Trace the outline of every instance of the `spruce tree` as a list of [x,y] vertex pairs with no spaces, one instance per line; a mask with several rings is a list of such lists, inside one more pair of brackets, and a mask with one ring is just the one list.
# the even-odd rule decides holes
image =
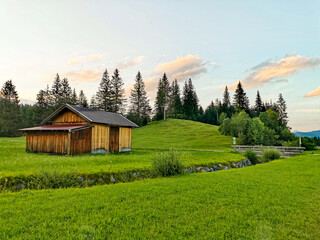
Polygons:
[[84,107],[88,107],[88,104],[87,99],[83,91],[84,90],[80,90],[78,101],[78,105]]
[[111,99],[112,101],[112,111],[116,113],[123,113],[124,111],[124,106],[125,100],[124,93],[125,91],[123,86],[124,84],[121,77],[120,76],[118,69],[115,69],[114,73],[113,73],[111,81],[112,91]]
[[16,88],[12,81],[13,80],[9,80],[4,83],[0,93],[1,96],[0,97],[4,99],[9,101],[10,102],[15,104],[19,104],[19,99],[18,94],[16,90]]
[[71,104],[76,105],[78,102],[78,97],[75,89],[74,87],[72,94],[71,99],[70,103],[71,101]]
[[177,118],[179,114],[183,113],[182,112],[182,106],[179,85],[176,78],[172,83],[171,86],[171,91],[170,97],[169,110],[170,116]]
[[203,120],[206,123],[212,124],[216,125],[218,122],[217,115],[217,111],[213,102],[212,100],[211,102],[207,108],[206,109],[204,113]]
[[226,85],[223,96],[223,105],[226,107],[230,107],[231,103],[230,99],[230,95],[227,87]]
[[40,90],[38,94],[37,95],[36,99],[37,101],[36,105],[40,107],[47,107],[45,99],[45,90]]
[[145,90],[145,85],[141,75],[140,71],[139,71],[136,76],[135,83],[132,90],[131,89],[130,102],[131,102],[130,113],[134,116],[136,116],[139,120],[144,118],[148,119],[150,118],[151,108],[149,104],[149,99],[147,98],[147,94]]
[[236,89],[234,96],[234,106],[244,110],[248,110],[249,108],[249,101],[248,97],[247,97],[245,92],[240,81],[239,82]]
[[287,126],[288,120],[288,115],[286,111],[287,107],[286,108],[286,103],[284,99],[282,94],[280,92],[279,97],[277,103],[277,108],[279,115],[279,119],[281,123],[282,124],[286,126]]
[[102,77],[98,91],[96,94],[96,104],[99,109],[106,111],[112,112],[113,110],[113,103],[112,98],[114,94],[113,92],[112,85],[107,69],[105,69],[105,70]]
[[257,94],[255,104],[255,111],[260,112],[262,112],[264,107],[263,104],[262,100],[261,99],[259,91],[257,91]]
[[95,109],[97,108],[96,96],[94,94],[91,98],[90,103],[90,108]]
[[168,106],[169,102],[170,86],[166,73],[164,73],[163,77],[159,80],[157,94],[155,102],[155,118],[156,120],[160,120],[162,119],[166,120],[166,110]]
[[72,90],[70,86],[67,78],[63,78],[63,80],[61,82],[61,103],[71,103],[72,94]]
[[56,105],[57,105],[61,103],[62,99],[62,86],[59,74],[57,72],[55,79],[51,88],[51,95],[55,106]]
[[191,77],[189,80],[185,82],[185,85],[183,91],[183,108],[184,114],[187,119],[190,119],[195,120],[198,113],[198,98],[192,82]]
[[20,135],[21,134],[17,131],[21,125],[22,120],[21,118],[19,100],[18,94],[16,90],[16,88],[12,81],[13,80],[9,80],[4,83],[2,88],[0,92],[0,136],[3,136],[12,137]]

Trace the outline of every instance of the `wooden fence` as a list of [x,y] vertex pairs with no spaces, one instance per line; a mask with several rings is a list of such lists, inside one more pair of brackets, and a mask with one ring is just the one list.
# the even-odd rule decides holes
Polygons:
[[280,153],[282,157],[288,157],[298,155],[299,155],[306,149],[303,147],[292,147],[274,146],[257,146],[239,145],[232,145],[232,148],[236,151],[241,153],[245,153],[247,149],[251,149],[252,150],[259,156],[261,156],[262,152],[262,149],[277,149]]

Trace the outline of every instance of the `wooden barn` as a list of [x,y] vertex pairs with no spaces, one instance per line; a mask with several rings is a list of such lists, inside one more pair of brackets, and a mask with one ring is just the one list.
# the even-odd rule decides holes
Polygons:
[[59,154],[73,155],[83,153],[94,153],[117,152],[131,151],[131,138],[132,128],[139,126],[119,114],[104,111],[65,104],[53,113],[42,122],[42,126],[20,129],[22,131],[26,132],[26,151]]

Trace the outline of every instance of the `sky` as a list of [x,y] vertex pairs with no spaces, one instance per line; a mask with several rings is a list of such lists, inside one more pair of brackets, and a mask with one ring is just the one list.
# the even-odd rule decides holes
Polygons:
[[118,67],[128,96],[137,72],[141,71],[151,103],[154,99],[158,80],[165,71],[171,80],[177,79],[182,89],[185,80],[192,78],[201,105],[206,108],[210,102],[222,97],[224,87],[228,86],[233,96],[234,87],[238,80],[242,82],[253,106],[258,89],[263,100],[276,102],[281,92],[288,106],[289,124],[293,130],[308,131],[320,129],[320,1],[285,1],[227,1],[166,1],[138,1],[58,0],[54,1],[32,0],[0,0],[0,85],[11,78],[16,87],[22,103],[35,103],[36,94],[47,85],[51,86],[56,73],[62,78],[66,77],[77,91],[83,90],[89,100],[97,90],[104,70],[108,69],[110,74]]

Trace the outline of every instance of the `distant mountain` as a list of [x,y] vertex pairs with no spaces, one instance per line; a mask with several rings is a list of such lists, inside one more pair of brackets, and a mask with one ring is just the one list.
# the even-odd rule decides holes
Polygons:
[[294,135],[299,136],[301,133],[301,137],[308,137],[312,138],[316,137],[320,137],[320,130],[315,130],[317,131],[304,132],[294,131],[293,134],[296,134]]

